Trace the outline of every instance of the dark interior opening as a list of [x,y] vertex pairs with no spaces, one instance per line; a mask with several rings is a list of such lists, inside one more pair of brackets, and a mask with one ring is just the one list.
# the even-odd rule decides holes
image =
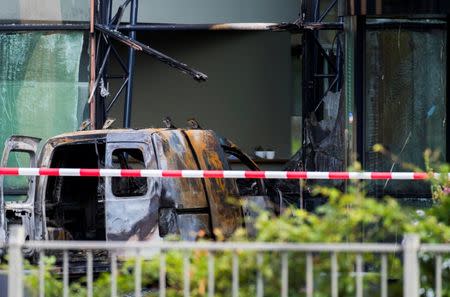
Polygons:
[[[112,177],[112,189],[114,196],[119,197],[135,197],[144,196],[147,192],[147,178],[143,177]],[[143,154],[141,150],[137,149],[115,149],[112,154],[112,167],[116,169],[145,169],[145,163]]]
[[[50,239],[71,240],[105,240],[105,220],[104,187],[104,179],[99,177],[49,177],[48,179],[45,199],[46,217],[49,236]],[[104,168],[105,150],[105,144],[101,143],[85,143],[79,144],[62,145],[56,148],[53,155],[51,165],[52,168]]]

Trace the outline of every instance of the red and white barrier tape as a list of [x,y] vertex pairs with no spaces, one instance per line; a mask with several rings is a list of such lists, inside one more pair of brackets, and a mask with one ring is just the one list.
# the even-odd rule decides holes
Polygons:
[[[207,170],[159,170],[107,169],[80,169],[58,168],[0,168],[0,175],[9,176],[70,176],[93,177],[153,177],[176,178],[228,178],[251,179],[295,179],[328,180],[411,180],[424,180],[430,177],[427,173],[403,172],[309,172],[287,171],[229,171]],[[439,174],[434,174],[435,178],[439,177]]]

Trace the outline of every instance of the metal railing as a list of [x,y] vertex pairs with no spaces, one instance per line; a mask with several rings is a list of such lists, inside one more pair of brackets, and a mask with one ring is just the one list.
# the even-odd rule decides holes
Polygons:
[[263,262],[263,254],[280,254],[279,281],[279,296],[286,297],[290,295],[288,253],[301,253],[305,255],[305,286],[304,291],[307,297],[313,297],[315,290],[315,268],[314,257],[318,254],[329,254],[330,297],[339,297],[340,274],[338,256],[342,254],[351,254],[355,256],[354,270],[355,292],[356,297],[362,297],[364,293],[365,264],[363,255],[377,255],[380,263],[379,276],[379,296],[388,297],[388,256],[398,254],[402,265],[403,297],[418,297],[421,289],[420,283],[419,254],[424,253],[432,254],[435,260],[434,296],[442,297],[443,270],[449,268],[450,264],[442,258],[450,253],[450,244],[421,244],[417,235],[406,235],[402,244],[362,243],[323,244],[275,243],[199,242],[101,242],[75,241],[25,241],[23,228],[19,226],[11,226],[10,239],[7,245],[9,261],[8,272],[8,297],[22,297],[24,293],[24,266],[23,249],[34,250],[39,255],[38,266],[38,288],[34,288],[40,297],[46,296],[45,287],[45,266],[44,262],[45,252],[62,252],[62,269],[63,297],[69,296],[70,264],[69,251],[85,251],[85,262],[86,289],[88,297],[94,297],[94,251],[107,251],[109,260],[110,286],[111,297],[119,296],[117,280],[120,262],[123,258],[132,257],[134,261],[134,297],[142,297],[142,263],[149,252],[158,252],[159,268],[158,293],[160,297],[165,297],[169,287],[167,283],[167,267],[166,255],[172,251],[182,251],[182,293],[184,297],[191,297],[191,266],[190,253],[200,251],[207,253],[207,290],[204,294],[210,297],[215,296],[216,283],[219,276],[215,275],[216,254],[221,253],[230,253],[231,257],[230,269],[231,273],[231,295],[235,297],[240,296],[240,290],[244,284],[240,283],[240,264],[239,253],[244,252],[256,253],[256,282],[250,285],[255,286],[255,296],[260,297],[264,296],[266,283],[260,268]]

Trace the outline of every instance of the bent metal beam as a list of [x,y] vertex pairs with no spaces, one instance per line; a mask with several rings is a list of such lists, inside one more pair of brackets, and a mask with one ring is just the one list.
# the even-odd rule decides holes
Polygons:
[[182,72],[191,76],[198,81],[207,81],[207,75],[190,67],[186,64],[172,58],[144,44],[125,35],[118,31],[109,29],[109,28],[103,25],[97,24],[96,27],[97,30],[118,41],[134,49],[145,53],[174,68]]

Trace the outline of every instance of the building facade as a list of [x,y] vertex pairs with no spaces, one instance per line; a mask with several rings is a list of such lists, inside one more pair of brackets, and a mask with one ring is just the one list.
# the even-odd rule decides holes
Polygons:
[[[427,148],[440,152],[440,161],[448,161],[447,113],[448,81],[447,69],[449,5],[444,1],[350,0],[283,0],[222,1],[193,0],[189,1],[122,1],[114,0],[94,1],[95,23],[100,26],[90,35],[90,1],[58,0],[33,1],[29,0],[11,1],[2,0],[0,14],[0,143],[12,134],[23,134],[46,138],[64,132],[78,130],[89,117],[99,128],[107,118],[115,118],[114,127],[129,126],[135,128],[161,126],[164,116],[171,116],[176,126],[184,127],[188,118],[194,117],[205,127],[233,140],[251,154],[256,146],[276,151],[275,161],[257,160],[264,168],[281,169],[297,151],[304,169],[325,171],[344,170],[358,160],[366,171],[395,171],[408,170],[408,163],[424,168],[423,153]],[[102,26],[131,37],[208,75],[208,81],[198,83],[152,56],[139,51],[133,51],[122,41],[100,30]],[[412,198],[430,196],[426,185],[390,181],[373,183],[370,187],[372,194]],[[10,166],[25,166],[28,159],[18,156]],[[374,144],[382,144],[388,154],[382,155],[373,150]],[[94,92],[89,87],[92,65],[95,65]],[[127,4],[120,23],[116,17],[123,3]],[[95,64],[91,63],[92,38],[95,38]],[[20,187],[20,183],[10,181],[11,187]]]

